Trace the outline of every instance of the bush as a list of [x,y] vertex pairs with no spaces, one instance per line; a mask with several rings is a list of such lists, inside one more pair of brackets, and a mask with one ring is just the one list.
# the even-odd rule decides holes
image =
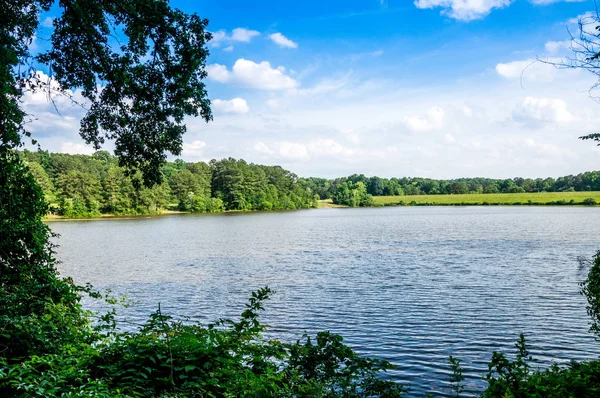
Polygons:
[[393,367],[388,362],[360,357],[344,343],[342,337],[328,332],[318,333],[314,339],[306,335],[295,343],[290,344],[262,338],[261,333],[266,329],[257,319],[271,293],[268,287],[253,293],[239,321],[221,320],[206,327],[184,324],[162,314],[160,308],[137,333],[117,333],[113,313],[106,316],[102,324],[94,328],[93,338],[88,341],[56,338],[64,344],[52,353],[28,357],[19,363],[12,363],[4,358],[0,364],[0,392],[8,396],[22,395],[55,396],[161,396],[177,394],[185,396],[238,397],[402,397],[405,391],[402,385],[379,379],[378,374]]
[[587,198],[583,200],[583,205],[590,206],[595,206],[597,203],[595,199],[593,198]]

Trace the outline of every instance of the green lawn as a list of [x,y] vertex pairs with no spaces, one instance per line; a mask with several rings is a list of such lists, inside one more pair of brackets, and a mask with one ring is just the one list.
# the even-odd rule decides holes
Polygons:
[[503,204],[507,205],[520,204],[526,205],[531,204],[543,205],[546,204],[583,204],[584,199],[592,198],[600,205],[600,191],[595,191],[591,192],[560,192],[538,193],[510,193],[488,194],[469,194],[447,195],[379,196],[372,197],[376,205],[423,205],[427,204],[432,205],[474,205],[491,204],[496,205]]

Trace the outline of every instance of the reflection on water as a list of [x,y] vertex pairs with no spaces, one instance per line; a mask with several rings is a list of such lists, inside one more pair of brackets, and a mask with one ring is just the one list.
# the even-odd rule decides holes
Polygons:
[[591,257],[600,246],[600,209],[556,207],[411,207],[407,208],[326,209],[276,213],[172,216],[142,219],[52,223],[51,228],[60,234],[58,255],[61,273],[134,300],[137,304],[123,311],[123,317],[131,325],[142,322],[158,305],[172,316],[205,322],[238,315],[251,291],[267,284],[277,292],[267,306],[264,321],[271,325],[270,335],[291,341],[304,333],[328,329],[340,334],[360,353],[389,360],[398,367],[391,375],[399,380],[411,380],[411,395],[420,396],[426,391],[448,393],[449,354],[462,360],[470,392],[483,387],[482,378],[493,350],[513,352],[517,334],[524,332],[541,367],[553,361],[596,358],[600,350],[587,332],[588,319],[578,285],[585,277],[588,269],[577,260],[578,256]]

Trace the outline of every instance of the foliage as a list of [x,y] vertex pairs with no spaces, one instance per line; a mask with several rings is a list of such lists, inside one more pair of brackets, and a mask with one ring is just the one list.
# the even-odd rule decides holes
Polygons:
[[452,391],[452,396],[459,397],[464,388],[465,387],[461,384],[464,380],[463,371],[460,365],[460,361],[452,356],[449,356],[449,362],[451,367],[452,373],[450,379],[450,383]]
[[340,184],[332,198],[334,204],[346,205],[352,207],[373,205],[373,199],[371,195],[367,193],[366,185],[362,182],[352,183],[354,182],[345,182]]
[[253,293],[239,321],[221,320],[207,327],[175,321],[158,310],[139,331],[122,333],[116,331],[113,316],[106,316],[103,323],[96,327],[91,341],[75,345],[72,340],[58,339],[65,344],[54,352],[31,357],[20,363],[10,363],[4,358],[0,368],[0,391],[10,395],[45,396],[178,396],[245,397],[267,396],[272,397],[401,397],[405,389],[401,385],[378,378],[379,373],[392,367],[385,361],[362,358],[342,342],[342,337],[325,332],[318,333],[314,341],[307,336],[295,343],[284,343],[274,340],[266,340],[260,335],[266,328],[259,321],[259,313],[271,293],[270,289],[264,288]]
[[0,309],[0,355],[13,361],[18,361],[23,358],[52,352],[63,338],[75,340],[87,333],[86,328],[87,320],[81,318],[80,289],[75,287],[70,280],[58,278],[54,265],[53,247],[49,240],[51,232],[41,220],[47,209],[43,194],[28,169],[20,160],[18,155],[10,149],[0,148]]
[[567,366],[562,367],[554,364],[548,369],[531,371],[530,366],[532,359],[528,352],[524,337],[522,333],[516,345],[517,349],[516,361],[509,361],[504,354],[494,352],[486,379],[488,386],[481,397],[499,398],[510,397],[517,398],[534,397],[557,398],[568,397],[577,398],[592,398],[600,395],[600,361],[577,362],[573,361]]
[[124,168],[118,166],[117,158],[104,151],[100,151],[91,156],[53,153],[39,150],[35,152],[24,150],[21,155],[44,188],[45,196],[54,200],[52,207],[66,217],[91,217],[106,213],[121,215],[152,214],[168,208],[171,203],[177,203],[178,210],[192,212],[217,212],[225,210],[280,210],[316,207],[315,193],[301,182],[296,175],[278,166],[265,166],[234,159],[213,160],[209,164],[202,162],[192,163],[179,160],[166,163],[161,169],[163,183],[148,187],[143,186],[141,172],[129,176]]
[[525,396],[521,386],[529,376],[530,364],[532,358],[529,353],[524,335],[521,333],[515,345],[517,349],[516,360],[511,362],[503,353],[493,352],[491,361],[488,366],[489,370],[485,378],[489,385],[483,397],[494,397],[505,396],[510,392],[510,396],[517,397]]
[[587,310],[588,314],[592,319],[592,323],[590,328],[590,332],[594,333],[598,339],[600,336],[600,251],[598,251],[594,258],[592,266],[585,281],[581,283],[582,287],[581,293],[586,297],[588,303]]
[[517,177],[512,179],[466,178],[451,180],[440,180],[425,178],[412,178],[408,177],[387,179],[375,176],[371,177],[356,174],[346,177],[331,180],[320,178],[307,178],[301,180],[323,199],[333,198],[337,193],[339,187],[345,183],[356,184],[360,182],[364,184],[368,194],[376,197],[381,196],[448,195],[510,193],[527,193],[600,191],[600,172],[592,171],[556,178],[534,179]]

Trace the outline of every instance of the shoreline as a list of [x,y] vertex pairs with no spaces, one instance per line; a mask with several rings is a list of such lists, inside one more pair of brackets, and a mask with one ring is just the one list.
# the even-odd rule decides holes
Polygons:
[[[123,220],[130,219],[153,218],[170,216],[175,215],[202,215],[233,214],[266,213],[283,212],[302,210],[343,209],[361,208],[361,207],[352,207],[343,205],[335,204],[329,200],[320,201],[317,207],[307,209],[269,210],[264,211],[254,210],[228,210],[221,212],[188,212],[172,210],[167,210],[153,214],[125,215],[105,214],[95,217],[68,218],[60,215],[48,215],[43,217],[43,222],[93,221],[98,221],[114,219]],[[554,202],[540,203],[536,202],[528,203],[517,202],[513,203],[508,202],[504,203],[496,202],[490,203],[467,202],[445,203],[423,202],[405,203],[379,203],[369,206],[363,206],[363,208],[406,207],[559,207],[598,208],[600,205],[588,205],[581,203],[552,203]]]

